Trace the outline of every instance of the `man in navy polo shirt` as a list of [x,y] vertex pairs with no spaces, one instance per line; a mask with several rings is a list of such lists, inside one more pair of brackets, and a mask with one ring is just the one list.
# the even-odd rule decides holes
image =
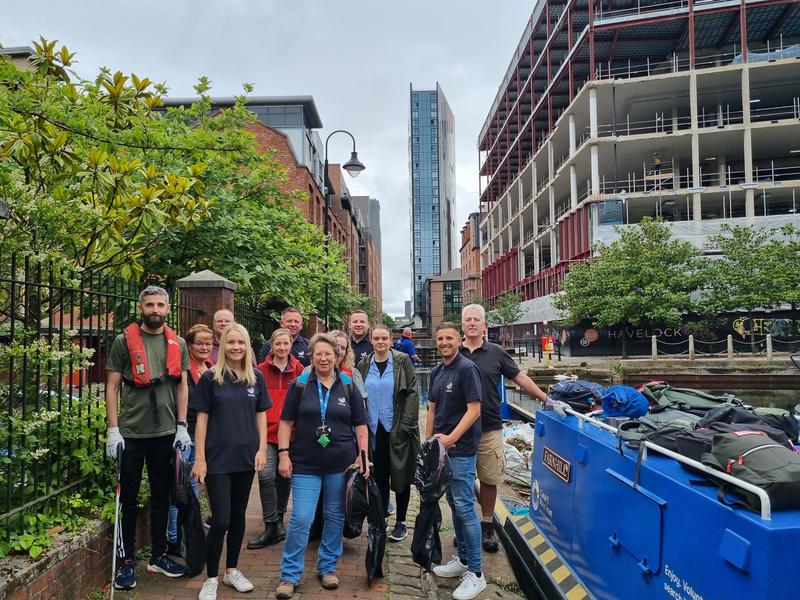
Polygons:
[[447,492],[447,499],[451,508],[458,546],[458,554],[448,563],[434,568],[434,573],[441,577],[462,577],[461,583],[452,593],[453,600],[470,600],[487,587],[482,573],[481,530],[473,499],[473,487],[475,478],[476,460],[481,433],[480,420],[482,395],[480,375],[474,363],[459,354],[461,336],[457,325],[444,321],[436,328],[436,347],[444,360],[431,371],[430,378],[429,405],[426,426],[426,437],[433,436],[440,439],[447,451],[452,467],[452,480]]
[[354,355],[354,361],[356,366],[369,355],[374,352],[369,327],[369,319],[367,313],[362,310],[355,310],[350,315],[348,324],[349,328],[351,345]]
[[505,461],[502,434],[502,421],[500,417],[500,389],[501,377],[514,382],[525,392],[544,403],[548,396],[526,374],[521,372],[513,360],[503,348],[485,340],[486,322],[485,308],[477,304],[470,304],[462,309],[462,324],[465,337],[460,349],[461,355],[475,363],[480,371],[482,387],[481,438],[477,456],[477,475],[480,482],[480,491],[482,542],[483,549],[489,552],[497,552],[498,543],[494,535],[493,516],[498,486],[504,479]]
[[[281,317],[279,327],[288,329],[292,337],[292,346],[290,352],[301,363],[305,366],[310,366],[309,340],[300,334],[303,327],[303,319],[302,314],[297,308],[291,307],[287,307],[281,313]],[[265,360],[271,349],[271,343],[268,339],[263,345],[259,354],[258,360],[259,364]]]

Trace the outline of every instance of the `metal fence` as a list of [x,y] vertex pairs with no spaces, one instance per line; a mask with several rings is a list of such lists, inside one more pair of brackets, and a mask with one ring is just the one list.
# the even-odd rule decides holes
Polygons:
[[[0,433],[0,535],[7,535],[27,516],[50,506],[58,507],[60,499],[93,484],[92,464],[105,441],[105,413],[103,395],[106,359],[113,340],[135,318],[139,285],[114,278],[102,273],[77,275],[67,274],[56,265],[36,264],[30,258],[0,257]],[[194,322],[196,308],[182,305],[173,297],[173,309],[168,318],[168,323],[180,333],[182,322]]]

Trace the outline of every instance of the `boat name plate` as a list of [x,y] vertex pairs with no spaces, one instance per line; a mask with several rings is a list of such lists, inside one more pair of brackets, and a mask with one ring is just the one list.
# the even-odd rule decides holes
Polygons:
[[552,471],[557,477],[566,483],[570,483],[571,471],[571,464],[566,460],[554,452],[549,447],[543,447],[542,461],[545,467]]

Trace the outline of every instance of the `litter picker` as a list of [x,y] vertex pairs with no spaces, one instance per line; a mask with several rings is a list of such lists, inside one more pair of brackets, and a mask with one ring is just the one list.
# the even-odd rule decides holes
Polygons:
[[115,589],[116,565],[118,555],[121,559],[124,555],[124,546],[121,539],[122,533],[119,521],[120,513],[120,490],[121,467],[122,449],[118,444],[116,461],[117,473],[115,496],[115,506],[114,517],[113,540],[112,569],[110,591],[110,599],[113,600]]

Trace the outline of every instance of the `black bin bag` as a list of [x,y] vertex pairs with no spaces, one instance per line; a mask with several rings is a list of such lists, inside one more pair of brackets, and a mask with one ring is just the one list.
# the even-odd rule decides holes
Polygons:
[[423,444],[417,457],[414,481],[420,496],[420,510],[415,522],[414,534],[411,545],[412,559],[426,571],[430,571],[434,563],[441,563],[442,556],[439,532],[442,520],[439,501],[449,487],[452,476],[452,468],[444,446],[438,439],[431,438]]

